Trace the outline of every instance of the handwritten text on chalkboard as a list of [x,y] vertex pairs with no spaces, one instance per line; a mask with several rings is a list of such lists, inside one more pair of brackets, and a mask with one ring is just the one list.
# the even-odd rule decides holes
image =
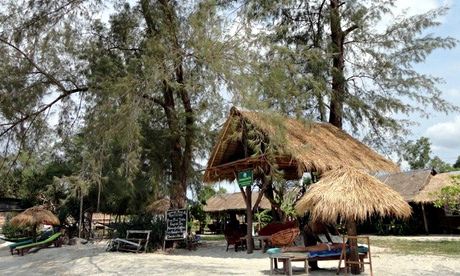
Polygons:
[[187,235],[187,217],[188,219],[187,212],[188,214],[187,209],[179,209],[175,210],[169,210],[168,209],[166,219],[167,217],[167,226],[165,238],[167,240],[176,240],[185,239]]

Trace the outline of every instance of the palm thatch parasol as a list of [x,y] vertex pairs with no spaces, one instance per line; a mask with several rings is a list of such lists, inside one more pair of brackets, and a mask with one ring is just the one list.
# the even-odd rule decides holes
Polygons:
[[[310,213],[312,221],[335,223],[340,219],[347,223],[347,234],[350,236],[356,236],[356,222],[365,220],[369,218],[373,215],[386,216],[394,216],[398,218],[408,218],[411,214],[411,208],[401,195],[374,177],[361,170],[347,167],[348,168],[342,168],[325,173],[319,182],[311,185],[305,194],[296,205],[296,210],[298,214]],[[351,253],[351,260],[358,260],[358,254],[356,246],[356,240],[350,240],[353,249]],[[352,274],[359,274],[359,267],[352,265]]]
[[36,206],[29,208],[17,215],[11,219],[11,224],[17,226],[32,227],[33,234],[34,236],[34,240],[36,240],[37,233],[36,230],[38,225],[42,224],[55,225],[59,225],[60,223],[59,219],[50,211],[41,206]]
[[330,171],[323,175],[319,182],[311,185],[304,196],[300,199],[296,205],[296,211],[300,214],[309,212],[313,221],[336,223],[339,218],[346,221],[363,221],[369,218],[373,215],[388,216],[395,216],[399,218],[408,218],[411,214],[411,208],[406,202],[401,195],[374,177],[360,170],[352,168],[343,168]]
[[161,198],[163,199],[156,200],[149,204],[146,208],[147,212],[149,212],[155,214],[164,214],[170,207],[170,200],[167,198]]
[[17,215],[11,219],[11,224],[17,226],[31,226],[33,227],[42,224],[57,225],[61,224],[59,220],[51,211],[47,210],[41,206],[36,206],[29,208]]

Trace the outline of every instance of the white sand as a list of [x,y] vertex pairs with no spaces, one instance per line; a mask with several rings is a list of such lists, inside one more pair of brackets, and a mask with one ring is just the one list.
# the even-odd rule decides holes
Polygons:
[[[263,254],[257,249],[253,255],[245,252],[236,252],[232,249],[226,252],[224,242],[220,242],[208,242],[195,251],[177,250],[170,254],[159,253],[143,254],[108,252],[104,252],[105,243],[42,249],[37,252],[28,254],[22,257],[17,255],[11,256],[4,244],[0,244],[0,275],[91,275],[95,274],[104,275],[209,275],[266,275],[270,274],[267,254]],[[460,260],[459,256],[399,255],[374,247],[372,257],[375,275],[460,275]],[[337,261],[319,262],[320,267],[330,269],[311,272],[310,275],[335,275],[335,269],[338,263]],[[293,275],[305,275],[300,272],[301,263],[294,263],[299,269]],[[369,269],[366,265],[366,271],[363,275],[369,275]]]

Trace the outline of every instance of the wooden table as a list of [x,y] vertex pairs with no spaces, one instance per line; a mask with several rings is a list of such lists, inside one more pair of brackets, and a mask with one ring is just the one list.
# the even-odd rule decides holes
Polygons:
[[283,262],[283,269],[285,274],[288,275],[292,275],[292,261],[303,261],[304,263],[304,269],[306,274],[308,275],[308,258],[307,254],[303,253],[280,253],[278,254],[270,254],[269,258],[270,260],[270,274],[274,274],[274,268],[277,268],[277,264],[278,260],[284,261]]

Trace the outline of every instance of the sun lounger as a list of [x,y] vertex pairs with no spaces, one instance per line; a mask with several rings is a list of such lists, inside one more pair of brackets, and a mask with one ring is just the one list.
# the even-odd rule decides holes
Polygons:
[[19,242],[14,243],[9,245],[10,252],[12,256],[14,253],[14,249],[20,246],[21,246],[33,243],[33,239],[31,237],[30,239],[21,241]]
[[[32,237],[30,237],[26,239],[22,239],[14,243],[9,245],[10,251],[10,252],[13,256],[14,252],[14,248],[15,249],[20,246],[31,244],[35,241],[34,240]],[[48,230],[43,232],[36,238],[37,243],[38,242],[45,240],[53,234],[53,232],[52,230]]]
[[62,233],[59,232],[52,235],[48,238],[45,240],[37,242],[19,246],[15,248],[16,252],[22,256],[31,249],[37,247],[44,248],[42,247],[47,247],[53,244],[57,247],[59,247],[62,245],[60,241],[60,236],[61,238]]

